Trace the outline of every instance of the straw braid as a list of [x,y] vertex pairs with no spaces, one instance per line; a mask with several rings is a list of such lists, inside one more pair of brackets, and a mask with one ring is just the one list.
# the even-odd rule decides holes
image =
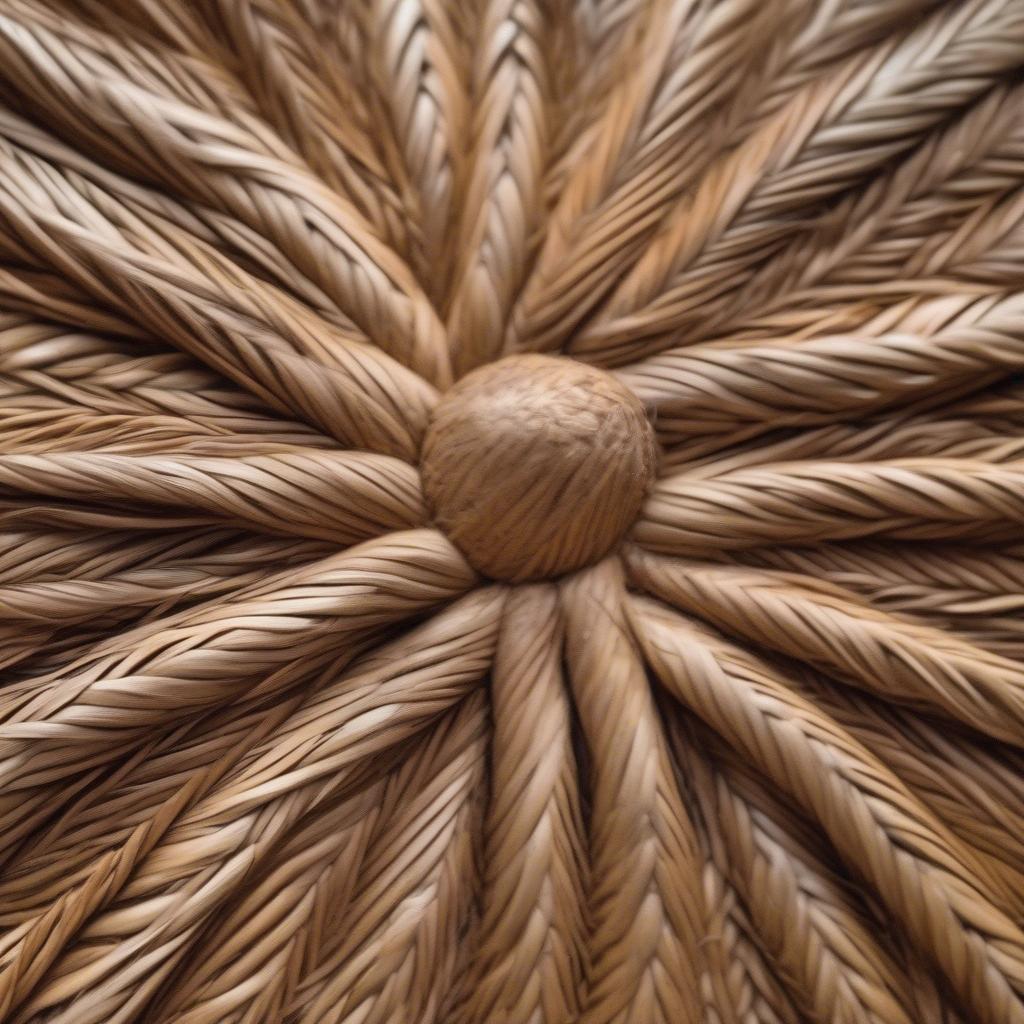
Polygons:
[[705,906],[713,908],[708,921],[706,939],[702,949],[706,969],[702,977],[703,1019],[707,1024],[802,1024],[790,999],[775,980],[761,950],[751,939],[752,928],[747,915],[740,905],[735,891],[726,880],[720,869],[706,861],[702,875]]
[[464,174],[463,155],[469,120],[466,41],[458,31],[459,5],[447,5],[439,0],[359,0],[357,10],[364,11],[367,78],[372,83],[371,112],[381,119],[376,130],[384,129],[397,156],[402,177],[410,183],[414,199],[406,210],[422,242],[428,278],[427,291],[441,307],[448,292],[453,255],[449,232],[459,213],[456,206]]
[[35,773],[51,769],[65,775],[77,768],[76,760],[110,744],[133,741],[155,727],[171,724],[196,711],[235,699],[264,677],[272,676],[280,687],[318,655],[373,625],[395,622],[458,595],[472,585],[474,576],[457,553],[441,536],[430,531],[419,531],[371,542],[344,553],[283,574],[233,602],[203,607],[148,635],[124,634],[108,652],[51,679],[42,679],[8,692],[0,707],[0,782],[13,789],[31,785]]
[[808,1017],[822,1024],[841,1019],[872,1021],[878,1024],[911,1024],[909,985],[875,935],[875,925],[845,890],[844,880],[836,877],[822,861],[817,851],[801,842],[802,827],[781,804],[723,762],[678,737],[674,745],[706,829],[722,849],[725,869],[747,905],[752,923]]
[[[704,899],[707,916],[706,937],[702,947],[704,970],[701,980],[703,1019],[707,1024],[803,1024],[803,1019],[773,973],[777,965],[769,961],[740,897],[728,878],[729,858],[719,830],[708,828],[699,813],[695,813],[694,821],[704,860],[702,876]],[[698,807],[693,795],[696,773],[690,772],[688,760],[690,739],[685,736],[676,710],[661,707],[671,752],[679,774],[681,788],[689,806]]]
[[668,559],[635,551],[628,563],[637,580],[667,601],[709,620],[731,633],[836,673],[863,688],[939,711],[998,739],[1024,746],[1024,671],[1016,662],[990,654],[933,628],[906,621],[871,608],[841,590],[782,573],[736,567],[704,565]]
[[[1023,141],[1020,124],[1009,115],[1021,98],[1020,87],[993,88],[959,119],[928,138],[909,158],[828,212],[819,226],[781,254],[775,281],[787,304],[804,305],[830,294],[850,294],[870,282],[892,291],[894,277],[906,289],[923,287],[920,280],[943,272],[961,258],[962,248],[984,250],[999,240],[984,230],[995,199],[1018,188]],[[771,295],[758,296],[755,303],[773,299],[768,308],[782,306],[778,289]],[[760,288],[769,288],[765,275],[760,275]],[[850,231],[836,231],[849,224]]]
[[[312,695],[335,683],[359,652],[357,648],[326,659],[280,699],[272,702],[258,695],[192,718],[101,769],[91,769],[74,778],[27,791],[48,806],[48,814],[17,814],[14,799],[25,801],[25,791],[4,797],[5,876],[2,882],[6,925],[19,924],[40,914],[50,901],[87,876],[94,861],[123,846],[134,830],[159,816],[161,807],[192,779],[201,778],[205,792],[232,772]],[[17,839],[34,828],[37,836],[31,846],[15,846]]]
[[[20,265],[6,265],[0,262],[0,302],[5,311],[22,313],[32,317],[44,317],[51,321],[90,331],[99,331],[120,336],[137,337],[142,333],[136,324],[97,305],[86,292],[64,278],[47,271]],[[0,246],[7,240],[0,238]]]
[[736,86],[741,94],[737,101],[738,115],[726,149],[747,137],[773,116],[799,89],[865,48],[882,44],[886,38],[904,32],[940,4],[942,0],[863,0],[854,5],[834,5],[823,7],[812,0],[795,0],[790,10],[781,6],[770,37],[761,38],[761,55],[751,74]]
[[788,689],[783,680],[752,657],[662,607],[636,599],[629,606],[646,655],[661,681],[682,701],[729,741],[748,762],[793,796],[827,834],[846,863],[872,886],[891,914],[944,973],[963,1004],[980,1024],[1003,1024],[1024,1020],[1024,935],[978,885],[986,873],[881,764],[834,723]]
[[634,530],[635,539],[646,548],[668,554],[703,554],[709,549],[731,549],[757,546],[766,542],[802,544],[875,536],[915,540],[954,539],[1001,540],[1017,536],[1024,516],[1024,470],[1018,462],[1001,465],[968,460],[940,459],[904,459],[870,463],[812,461],[743,469],[706,480],[690,480],[684,473],[664,478],[655,487]]
[[[101,76],[79,69],[76,47],[37,26],[22,25],[0,17],[1,77],[18,97],[44,113],[51,124],[106,155],[125,171],[144,175],[209,206],[232,213],[282,250],[382,347],[436,383],[445,383],[450,376],[441,325],[401,259],[382,243],[355,209],[331,192],[306,169],[271,152],[246,128],[119,78],[114,69]],[[48,52],[67,69],[58,93],[41,58]],[[104,128],[110,118],[131,128],[112,137]]]
[[194,4],[168,3],[163,0],[122,0],[115,7],[102,0],[33,0],[34,4],[42,3],[64,14],[71,14],[119,39],[132,39],[151,49],[177,51],[188,55],[191,60],[216,66],[220,63],[205,52],[207,39]]
[[933,545],[905,548],[871,542],[809,549],[758,549],[742,554],[744,563],[800,574],[845,588],[867,598],[871,604],[887,611],[942,621],[945,626],[977,624],[980,629],[988,621],[1011,624],[1024,606],[1024,549],[1016,545],[998,551],[987,549],[982,553],[950,545]]
[[910,980],[911,995],[916,1015],[914,1019],[931,1024],[969,1024],[955,1005],[944,979],[929,970],[906,937],[896,933],[892,940],[903,952],[902,960],[907,974]]
[[[323,558],[328,552],[327,545],[304,540],[253,537],[250,533],[202,530],[153,534],[116,533],[22,532],[0,533],[0,620],[64,625],[88,621],[109,613],[132,615],[149,608],[172,607],[176,602],[210,598],[247,586],[287,567]],[[10,580],[13,561],[16,575]]]
[[299,1022],[429,1023],[446,1019],[444,999],[469,953],[462,941],[471,916],[477,881],[474,866],[474,834],[479,827],[484,755],[484,700],[470,698],[458,716],[437,728],[418,756],[412,756],[390,781],[382,802],[378,827],[370,838],[352,904],[339,921],[346,938],[330,962],[333,969],[324,982],[306,990],[307,1002],[294,1004],[289,1019]]
[[291,996],[295,980],[316,944],[321,921],[328,910],[332,887],[345,880],[351,888],[384,792],[383,782],[373,784],[338,807],[299,822],[236,901],[220,916],[163,985],[163,992],[152,1000],[155,1021],[278,1019]]
[[1015,837],[1020,833],[1006,826],[1012,820],[1022,820],[1020,784],[1012,760],[1006,765],[965,737],[950,757],[948,744],[939,730],[897,708],[889,707],[847,688],[832,685],[808,672],[792,678],[793,690],[824,711],[891,769],[907,786],[979,858],[988,858],[990,873],[1006,878],[1004,907],[1019,917],[1024,905],[1024,845]]
[[889,332],[873,338],[862,334],[813,338],[784,344],[745,345],[738,347],[699,346],[673,349],[617,372],[657,417],[658,429],[669,437],[729,429],[752,421],[772,428],[833,422],[853,413],[870,412],[909,401],[965,381],[982,384],[988,376],[1016,368],[1024,362],[1024,334],[1019,327],[1024,309],[1024,293],[1015,293],[979,298],[963,307],[950,309],[948,299],[931,303],[937,317],[946,314],[930,333]]
[[[84,408],[50,402],[46,408],[19,408],[12,403],[5,409],[0,409],[0,450],[18,454],[50,454],[60,452],[106,452],[127,455],[155,455],[160,454],[216,457],[253,454],[288,453],[292,446],[285,441],[266,440],[264,434],[218,434],[213,431],[196,431],[193,421],[178,417],[102,414]],[[19,396],[23,405],[38,404],[39,394]],[[5,381],[0,377],[0,395],[3,395]],[[319,440],[327,447],[334,446],[321,436]]]
[[552,218],[534,270],[518,301],[508,336],[508,348],[552,351],[561,347],[569,334],[634,258],[669,204],[701,166],[709,139],[707,131],[697,130],[702,116],[727,94],[753,52],[757,33],[750,28],[765,8],[752,0],[722,5],[655,0],[633,57],[633,63],[609,97],[607,109],[583,159],[571,173]]
[[[199,242],[183,237],[177,239],[180,256],[152,255],[126,229],[104,220],[105,232],[97,234],[95,207],[86,206],[76,221],[67,217],[68,192],[64,189],[44,204],[39,190],[48,184],[53,168],[0,141],[0,199],[3,216],[15,235],[28,241],[48,266],[72,276],[95,294],[242,384],[277,409],[294,413],[347,443],[412,458],[434,397],[430,386],[371,346],[352,341]],[[23,190],[29,181],[37,185],[29,197]]]
[[[33,425],[44,434],[47,451],[76,446],[76,436],[84,439],[78,446],[91,450],[89,438],[113,428],[123,416],[127,422],[142,419],[190,433],[194,443],[204,436],[227,446],[240,443],[233,438],[242,437],[257,450],[274,444],[332,448],[336,443],[306,426],[271,416],[269,410],[250,393],[231,387],[222,377],[184,354],[168,351],[149,352],[135,342],[113,340],[16,315],[0,315],[0,394],[3,398],[3,442],[5,450],[24,450],[23,438],[31,438]],[[46,428],[48,413],[58,422],[73,416],[79,432],[55,438]],[[118,430],[115,435],[130,444],[130,438]]]
[[[25,893],[33,891],[26,881],[26,871],[8,871],[8,880],[20,898],[6,902],[11,909],[21,903],[20,925],[5,933],[0,961],[5,969],[0,974],[0,997],[6,1013],[22,1002],[91,914],[105,906],[125,883],[132,869],[151,851],[185,807],[208,791],[248,748],[236,732],[217,734],[222,742],[219,759],[208,761],[204,767],[166,782],[163,791],[150,789],[146,792],[151,801],[146,814],[126,823],[116,847],[109,843],[87,859],[81,858],[82,846],[62,851],[57,885],[51,883],[43,901],[37,901],[34,912],[24,913],[34,905],[25,900]],[[255,725],[249,720],[240,734],[243,741],[256,741],[287,711],[287,703],[274,712],[260,716]],[[76,854],[83,867],[78,873],[72,870]],[[33,865],[29,864],[27,873],[31,877]],[[38,849],[46,847],[42,837]],[[110,817],[103,822],[109,828]]]
[[117,852],[100,858],[93,866],[83,883],[51,903],[46,912],[17,931],[18,942],[6,950],[6,969],[0,975],[0,1010],[8,1020],[11,1010],[23,1001],[33,986],[39,982],[56,957],[58,951],[94,912],[103,906],[123,884],[129,873],[141,857],[156,841],[190,794],[188,786],[164,809],[164,814],[156,821],[135,830],[127,843]]
[[[693,193],[681,200],[666,227],[610,298],[592,335],[585,332],[572,350],[598,360],[626,334],[648,338],[644,348],[661,347],[688,324],[708,287],[727,288],[787,237],[779,218],[855,184],[887,160],[906,150],[951,112],[969,104],[997,79],[1021,64],[1024,12],[1008,0],[973,0],[959,9],[943,8],[903,40],[891,40],[849,63],[825,83],[816,82],[796,98],[759,132],[711,171]],[[891,74],[878,74],[885,65],[899,70]],[[913,110],[913,116],[895,117],[893,113]]]
[[[406,206],[402,196],[408,185],[394,180],[377,149],[364,96],[337,63],[331,61],[315,29],[289,0],[204,0],[200,7],[210,29],[202,34],[203,48],[231,62],[253,97],[262,115],[330,188],[353,204],[389,245],[415,263],[423,261],[417,250],[421,245],[405,216]],[[184,5],[178,4],[174,15],[184,13]]]
[[[95,919],[81,937],[118,935],[118,941],[107,946],[93,943],[65,953],[64,964],[34,996],[31,1011],[64,1002],[76,975],[88,970],[97,981],[86,997],[73,1000],[54,1020],[105,1021],[100,1011],[132,1001],[139,1005],[185,954],[199,923],[238,888],[245,875],[268,856],[296,822],[319,805],[323,814],[338,800],[357,792],[372,779],[373,755],[403,741],[461,697],[486,668],[493,646],[500,606],[492,594],[478,594],[460,608],[421,628],[400,647],[387,647],[354,668],[258,747],[238,772],[219,785],[176,822],[121,893],[104,918]],[[131,960],[152,946],[144,982],[138,978]],[[440,674],[423,672],[424,664],[443,669]],[[390,710],[389,724],[382,728],[381,711]],[[221,865],[237,866],[231,873]],[[185,849],[194,854],[182,860]]]
[[552,4],[558,15],[554,30],[561,33],[553,53],[550,70],[556,115],[551,138],[551,159],[545,175],[544,189],[546,206],[550,208],[556,205],[574,168],[586,152],[604,111],[608,98],[626,65],[627,56],[642,38],[644,23],[653,6],[640,0],[586,0],[582,2]]
[[503,620],[491,685],[491,704],[494,727],[491,758],[492,796],[486,823],[483,919],[474,964],[464,985],[468,997],[459,1017],[467,1022],[490,1021],[499,1024],[564,1021],[576,1017],[585,962],[582,823],[578,801],[578,785],[570,735],[570,713],[561,673],[561,624],[555,588],[538,586],[519,588],[510,595]]
[[489,0],[481,14],[480,38],[494,41],[480,47],[473,69],[474,149],[457,245],[457,270],[448,322],[456,372],[462,374],[500,354],[511,305],[525,276],[543,206],[542,184],[548,147],[548,109],[551,99],[545,37],[552,31],[544,4],[529,0]]
[[262,532],[285,533],[331,541],[342,546],[392,531],[425,525],[428,518],[416,471],[401,461],[384,456],[355,452],[328,452],[300,449],[286,453],[219,458],[195,456],[139,456],[87,452],[37,455],[0,454],[0,498],[37,495],[98,503],[102,506],[112,502],[184,511],[190,523],[208,521],[250,526]]
[[698,942],[703,928],[698,852],[693,828],[679,795],[665,743],[640,661],[624,621],[624,589],[620,566],[611,560],[573,577],[563,592],[567,629],[566,639],[570,681],[592,765],[590,832],[592,879],[590,897],[592,961],[581,1020],[587,1024],[624,1024],[628,1021],[697,1022],[700,1018]]
[[[265,144],[283,154],[288,150],[254,115],[251,101],[230,72],[219,63],[203,59],[194,53],[164,46],[157,49],[140,35],[125,35],[123,21],[116,27],[122,31],[113,32],[106,26],[85,23],[61,9],[62,0],[0,0],[0,18],[44,34],[43,38],[62,38],[80,59],[82,72],[101,74],[113,71],[141,87],[168,94],[205,111],[244,123],[249,130],[259,134]],[[80,8],[83,0],[67,0],[66,7]],[[183,5],[172,5],[178,18],[185,12]],[[117,6],[123,13],[133,5],[130,1]]]
[[[78,206],[89,217],[93,205],[104,215],[137,233],[151,251],[173,256],[180,245],[196,241],[210,246],[243,270],[276,285],[330,325],[328,331],[338,330],[353,340],[368,342],[368,337],[342,311],[337,302],[297,265],[289,252],[268,244],[262,235],[235,216],[190,200],[180,200],[112,171],[37,126],[0,107],[0,133],[13,144],[60,169],[63,187],[82,196]],[[34,253],[22,251],[16,255],[33,263],[40,262]],[[11,247],[10,236],[2,242]]]
[[[688,437],[663,450],[662,469],[666,474],[683,467],[695,478],[708,479],[740,469],[807,460],[873,462],[896,458],[936,458],[1016,464],[1024,455],[1020,418],[1013,409],[990,416],[961,402],[948,403],[949,393],[924,398],[898,412],[884,413],[860,421],[832,424],[813,429],[780,431],[765,435],[762,424],[752,424],[727,433]],[[954,389],[953,394],[973,388],[973,384]]]

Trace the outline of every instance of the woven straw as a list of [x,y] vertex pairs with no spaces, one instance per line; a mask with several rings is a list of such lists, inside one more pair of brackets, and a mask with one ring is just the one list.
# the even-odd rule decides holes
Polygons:
[[0,0],[0,1024],[1024,1024],[1024,0]]

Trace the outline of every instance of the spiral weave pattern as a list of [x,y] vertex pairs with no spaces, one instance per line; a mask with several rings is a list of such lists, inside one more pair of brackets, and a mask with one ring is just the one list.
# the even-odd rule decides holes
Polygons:
[[0,1024],[1024,1024],[1024,0],[0,0]]

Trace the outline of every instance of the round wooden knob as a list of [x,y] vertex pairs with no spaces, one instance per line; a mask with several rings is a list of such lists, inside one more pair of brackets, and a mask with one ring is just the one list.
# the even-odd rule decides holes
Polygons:
[[607,554],[634,521],[655,470],[656,454],[653,433],[637,398],[607,372],[572,360],[538,355],[516,355],[482,367],[460,380],[439,403],[425,440],[422,462],[424,487],[437,523],[481,573],[501,580],[518,581],[552,577],[584,566]]

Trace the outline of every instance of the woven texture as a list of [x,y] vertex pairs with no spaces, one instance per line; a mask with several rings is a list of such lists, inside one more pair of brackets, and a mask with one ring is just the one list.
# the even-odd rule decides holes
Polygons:
[[0,0],[0,1024],[1024,1024],[1024,0]]

